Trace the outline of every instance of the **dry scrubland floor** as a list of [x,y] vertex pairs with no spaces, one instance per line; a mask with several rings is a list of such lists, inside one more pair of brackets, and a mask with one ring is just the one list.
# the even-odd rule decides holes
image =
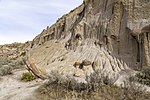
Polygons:
[[21,78],[22,73],[27,72],[27,70],[14,70],[12,75],[10,75],[4,76],[0,78],[0,100],[35,100],[34,96],[33,95],[34,90],[38,88],[42,83],[43,82],[39,79],[37,79],[35,80],[30,82],[26,82],[20,81],[20,76]]
[[[39,79],[34,80],[30,82],[24,82],[20,80],[22,73],[26,72],[28,71],[24,69],[20,69],[18,70],[14,70],[12,75],[8,75],[6,76],[0,77],[0,100],[37,100],[37,99],[34,94],[36,89],[43,84],[43,81]],[[128,76],[129,72],[131,74],[129,71],[127,75],[127,73],[122,73],[121,78],[120,76],[116,82],[116,84],[122,83],[129,75]],[[150,91],[150,87],[143,86],[141,87],[145,87],[147,91]]]

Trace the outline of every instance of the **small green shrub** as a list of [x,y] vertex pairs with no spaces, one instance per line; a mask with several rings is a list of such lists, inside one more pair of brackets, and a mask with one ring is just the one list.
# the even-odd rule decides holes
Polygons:
[[12,74],[11,70],[12,72],[12,67],[7,65],[4,65],[0,67],[0,76],[2,76]]
[[22,80],[26,82],[31,81],[37,78],[30,73],[28,72],[25,73],[23,73],[21,77],[21,81]]

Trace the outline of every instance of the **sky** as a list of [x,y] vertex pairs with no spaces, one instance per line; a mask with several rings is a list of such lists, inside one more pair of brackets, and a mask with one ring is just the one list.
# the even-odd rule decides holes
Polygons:
[[15,42],[24,42],[32,40],[36,35],[40,34],[42,30],[51,25],[55,23],[58,18],[67,13],[71,10],[75,8],[81,4],[83,0],[0,0],[0,45],[3,44],[7,44]]

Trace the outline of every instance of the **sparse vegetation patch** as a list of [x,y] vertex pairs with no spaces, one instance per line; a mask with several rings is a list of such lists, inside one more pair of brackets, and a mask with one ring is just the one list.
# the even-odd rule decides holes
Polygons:
[[132,80],[136,81],[142,84],[144,84],[150,86],[150,68],[149,67],[145,67],[147,68],[144,68],[140,71],[133,77],[132,76]]
[[55,73],[53,72],[50,76],[48,82],[42,86],[38,89],[38,93],[40,93],[40,94],[38,98],[46,100],[150,100],[150,93],[147,93],[143,90],[139,88],[139,87],[132,83],[128,83],[124,88],[118,87],[114,85],[112,80],[106,76],[106,77],[97,73],[93,73],[91,76],[87,77],[87,83],[80,83],[73,78],[69,77],[65,77],[61,75],[56,72]]
[[0,76],[4,76],[7,75],[12,74],[11,70],[12,72],[12,67],[8,65],[4,65],[0,67]]
[[25,73],[23,73],[21,77],[21,80],[26,82],[31,81],[37,78],[30,73],[28,72]]

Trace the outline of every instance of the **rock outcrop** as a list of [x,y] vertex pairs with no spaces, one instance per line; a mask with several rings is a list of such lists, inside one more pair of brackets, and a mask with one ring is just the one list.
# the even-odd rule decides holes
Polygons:
[[[119,59],[121,59],[131,67],[133,68],[137,68],[145,66],[150,66],[150,31],[150,16],[149,18],[150,13],[149,8],[150,10],[150,1],[148,0],[84,0],[82,5],[78,7],[74,10],[60,18],[55,24],[50,27],[47,27],[47,29],[44,29],[43,32],[36,37],[31,44],[31,47],[35,47],[39,46],[48,41],[53,40],[63,40],[66,44],[67,48],[71,49],[71,50],[75,49],[78,45],[82,45],[81,41],[89,38],[95,40],[95,43],[100,46],[104,46],[104,48],[110,52],[111,52],[111,55]],[[77,34],[81,34],[82,38],[77,39]]]
[[33,58],[25,58],[27,59],[23,59],[24,64],[25,64],[27,70],[32,73],[37,77],[43,79],[43,80],[46,79],[46,75],[44,74],[46,74],[46,70],[42,67],[40,67],[36,66],[36,64]]
[[[82,77],[95,71],[98,70],[104,71],[105,73],[109,73],[109,76],[117,76],[122,70],[133,69],[141,68],[145,66],[150,66],[150,16],[149,18],[150,13],[149,9],[150,9],[150,0],[84,0],[82,4],[78,7],[70,12],[70,13],[63,16],[54,24],[50,28],[49,26],[45,29],[36,37],[34,39],[30,44],[31,51],[29,52],[29,56],[35,59],[35,63],[39,66],[43,66],[50,70],[54,70],[56,69],[61,73],[69,75],[73,75]],[[93,64],[85,66],[80,62],[87,60]]]
[[47,74],[53,70],[57,70],[60,74],[66,75],[75,76],[79,78],[84,77],[95,71],[100,70],[105,73],[111,77],[113,76],[117,77],[122,70],[128,70],[140,68],[147,66],[150,66],[150,16],[149,18],[150,13],[149,9],[150,9],[150,0],[84,0],[82,4],[78,7],[67,14],[58,19],[56,23],[51,26],[47,26],[47,28],[42,31],[42,33],[37,36],[30,42],[24,44],[24,50],[27,54],[28,58],[34,59],[34,63],[37,68],[44,67],[46,70]]

